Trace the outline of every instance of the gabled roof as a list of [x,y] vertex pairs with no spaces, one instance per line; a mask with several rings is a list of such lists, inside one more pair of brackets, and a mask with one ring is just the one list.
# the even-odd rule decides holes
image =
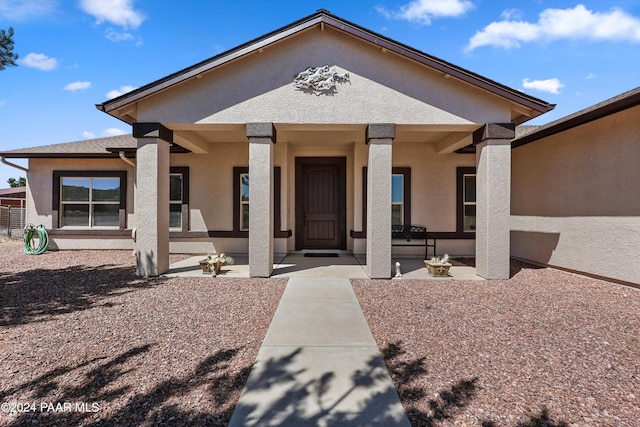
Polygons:
[[227,51],[189,67],[96,106],[100,110],[132,124],[135,120],[131,117],[121,114],[117,110],[163,90],[200,75],[217,67],[263,48],[290,36],[315,26],[323,27],[326,25],[355,37],[393,52],[443,73],[444,75],[458,79],[466,83],[507,99],[539,114],[552,110],[555,105],[506,86],[467,70],[376,33],[338,17],[325,10],[320,9],[315,13],[274,31]]
[[[137,145],[137,139],[130,134],[125,134],[116,136],[93,139],[25,148],[18,149],[2,152],[0,152],[0,156],[7,158],[118,158],[120,152],[125,152],[127,157],[132,158],[136,157]],[[188,153],[189,151],[175,144],[171,144],[170,149],[171,153]]]
[[640,87],[629,91],[562,118],[539,127],[534,131],[515,139],[512,143],[512,149],[535,141],[570,129],[630,108],[640,105]]
[[129,134],[116,136],[87,140],[25,148],[17,149],[4,152],[0,152],[0,156],[8,158],[53,158],[57,157],[74,158],[85,158],[118,157],[118,151],[136,150],[137,144],[137,140]]

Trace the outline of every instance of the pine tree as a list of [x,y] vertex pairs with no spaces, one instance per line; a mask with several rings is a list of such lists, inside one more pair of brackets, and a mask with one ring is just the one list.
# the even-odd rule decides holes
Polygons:
[[24,177],[19,177],[18,179],[12,178],[8,178],[7,182],[11,188],[18,187],[22,187],[26,186],[26,178]]
[[9,27],[8,31],[0,30],[0,71],[5,69],[8,66],[17,66],[16,60],[18,59],[18,55],[13,52],[14,46],[14,39],[13,41],[14,32],[13,28]]

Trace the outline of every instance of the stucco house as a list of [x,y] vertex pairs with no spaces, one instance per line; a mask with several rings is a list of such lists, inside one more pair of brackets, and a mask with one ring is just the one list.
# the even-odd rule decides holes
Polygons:
[[[248,253],[250,276],[269,277],[274,254],[312,248],[340,249],[366,255],[366,272],[373,278],[389,278],[392,253],[424,253],[424,249],[392,247],[391,224],[424,225],[437,240],[439,254],[475,255],[477,274],[490,279],[509,278],[512,161],[511,146],[516,126],[553,109],[553,105],[375,33],[322,10],[310,16],[126,94],[97,105],[98,109],[131,125],[132,135],[2,152],[0,156],[29,158],[28,187],[28,221],[46,225],[56,248],[136,248],[138,275],[159,275],[168,270],[170,251]],[[135,228],[135,245],[130,237]]]
[[640,87],[536,129],[512,141],[511,253],[514,257],[542,264],[640,285],[640,119]]

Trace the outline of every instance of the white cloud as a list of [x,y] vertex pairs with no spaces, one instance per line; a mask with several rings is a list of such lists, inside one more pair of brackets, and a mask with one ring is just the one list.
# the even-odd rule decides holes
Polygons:
[[106,31],[106,38],[111,41],[114,42],[126,41],[135,40],[135,38],[132,33],[126,32],[119,32],[111,28]]
[[509,9],[505,10],[501,13],[501,17],[505,20],[518,20],[522,18],[523,14],[520,10],[516,9]]
[[118,97],[135,89],[136,89],[136,87],[128,85],[124,85],[126,86],[122,86],[118,89],[113,90],[109,91],[106,95],[107,99],[112,99]]
[[102,133],[102,136],[107,137],[116,136],[120,135],[127,134],[127,132],[123,130],[115,128],[107,128],[109,129],[105,129]]
[[593,73],[590,73],[585,77],[587,80],[592,79],[597,77],[597,75]]
[[583,5],[578,5],[572,9],[546,9],[540,13],[538,22],[532,23],[519,20],[509,13],[503,14],[505,20],[491,23],[482,30],[477,32],[469,41],[466,50],[470,51],[482,46],[493,46],[507,49],[520,47],[522,43],[540,40],[547,41],[562,39],[583,39],[595,41],[620,41],[625,40],[640,43],[640,19],[630,15],[618,8],[614,8],[607,12],[594,12],[588,9]]
[[0,17],[10,20],[28,20],[49,15],[55,12],[58,5],[57,0],[2,0],[0,3]]
[[22,59],[17,61],[20,63],[28,67],[37,69],[43,71],[50,71],[56,68],[58,64],[56,58],[51,58],[44,54],[38,53],[29,53]]
[[388,18],[401,19],[426,25],[430,25],[433,18],[448,17],[458,17],[474,7],[470,0],[415,0],[402,6],[396,11],[390,11],[385,8],[380,6],[376,7],[379,12]]
[[146,17],[139,11],[134,10],[133,5],[134,0],[112,0],[108,1],[102,0],[80,0],[80,6],[82,10],[96,18],[96,23],[101,25],[104,21],[125,28],[138,28]]
[[545,80],[534,80],[532,81],[525,77],[522,82],[524,89],[531,89],[554,94],[560,94],[559,89],[565,86],[557,78],[553,78]]
[[95,139],[96,135],[91,132],[87,131],[83,131],[85,132],[82,132],[82,138],[85,139]]
[[65,86],[64,89],[65,90],[73,92],[80,90],[85,90],[91,87],[91,82],[84,82],[78,81],[76,82],[70,83]]

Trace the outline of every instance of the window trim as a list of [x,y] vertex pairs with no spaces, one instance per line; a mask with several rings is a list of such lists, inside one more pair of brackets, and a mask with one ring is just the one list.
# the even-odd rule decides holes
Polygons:
[[[392,175],[403,175],[403,191],[404,213],[403,211],[404,224],[411,225],[411,167],[392,167]],[[362,169],[362,231],[359,232],[351,230],[350,234],[352,238],[366,238],[367,210],[367,178],[368,170],[367,166],[363,166]]]
[[182,167],[174,166],[170,168],[170,175],[182,175],[182,193],[181,216],[181,228],[174,227],[170,227],[171,232],[183,232],[189,230],[189,215],[190,211],[189,207],[190,173],[189,167]]
[[[411,168],[405,167],[392,167],[392,180],[394,175],[399,175],[403,177],[402,199],[402,207],[403,225],[411,225]],[[394,203],[392,199],[391,205],[393,206]]]
[[241,211],[240,207],[241,201],[241,178],[242,174],[249,174],[249,167],[234,167],[233,170],[233,232],[242,233],[248,237],[248,230],[241,230]]
[[[209,231],[209,236],[214,237],[247,238],[249,234],[249,230],[241,230],[241,225],[240,216],[241,212],[240,207],[240,178],[241,174],[249,173],[249,168],[246,166],[242,167],[233,167],[233,231]],[[276,166],[273,168],[274,188],[274,238],[287,238],[292,236],[292,230],[281,230],[281,167]]]
[[477,176],[476,169],[475,167],[457,167],[456,174],[457,174],[456,207],[456,233],[465,235],[474,236],[476,231],[464,231],[464,209],[465,205],[464,196],[464,176],[471,175]]
[[[242,190],[243,186],[242,182],[243,176],[247,176],[247,180],[249,177],[249,173],[247,172],[245,173],[240,173],[238,177],[239,181],[239,189],[240,193],[239,198],[239,227],[240,231],[249,231],[249,224],[244,224],[243,223],[243,205],[250,206],[250,200],[248,197],[246,201],[242,199]],[[247,225],[244,228],[243,225]]]
[[120,178],[119,222],[118,226],[110,227],[74,226],[66,229],[76,229],[86,231],[95,231],[97,232],[116,229],[121,230],[126,229],[126,223],[127,171],[94,170],[53,170],[53,177],[52,218],[52,229],[65,229],[60,226],[61,222],[61,180],[63,177],[78,178]]

